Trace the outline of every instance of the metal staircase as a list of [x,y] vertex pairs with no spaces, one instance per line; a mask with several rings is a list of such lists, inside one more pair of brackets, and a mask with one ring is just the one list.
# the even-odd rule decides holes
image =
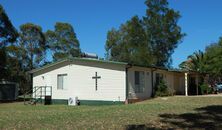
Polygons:
[[29,105],[27,104],[36,105],[38,103],[43,104],[44,102],[44,105],[46,100],[44,100],[48,98],[46,97],[50,97],[51,99],[52,93],[52,86],[34,86],[36,87],[32,87],[34,88],[28,91],[24,94],[24,105]]

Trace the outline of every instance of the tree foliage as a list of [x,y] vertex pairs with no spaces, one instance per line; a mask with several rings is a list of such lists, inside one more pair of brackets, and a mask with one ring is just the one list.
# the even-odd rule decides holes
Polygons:
[[207,62],[206,69],[207,67],[207,72],[208,72],[216,76],[220,76],[221,78],[222,74],[222,66],[221,68],[222,64],[222,36],[217,43],[214,43],[209,46],[206,47],[205,54],[208,59]]
[[20,39],[19,43],[20,55],[22,57],[23,61],[23,68],[26,68],[26,70],[30,70],[35,68],[39,66],[43,61],[45,57],[46,44],[45,43],[45,37],[41,27],[37,25],[31,23],[27,23],[20,26]]
[[2,6],[0,4],[0,47],[6,46],[7,43],[13,43],[16,39],[18,36],[18,34],[16,30],[12,24],[10,20],[4,10]]
[[79,56],[80,52],[79,46],[79,42],[76,37],[76,35],[73,28],[70,24],[66,23],[56,23],[55,27],[55,31],[48,30],[46,34],[43,32],[41,27],[32,23],[27,23],[20,26],[19,32],[15,29],[9,19],[4,10],[2,6],[0,6],[0,73],[0,79],[4,79],[15,82],[19,83],[20,88],[20,92],[24,93],[28,89],[30,89],[31,85],[31,80],[30,75],[26,72],[28,71],[41,66],[48,63],[46,60],[46,56],[48,56],[47,51],[52,52],[54,61],[71,56]]
[[148,37],[148,43],[149,41],[152,48],[152,53],[155,60],[155,64],[158,66],[166,66],[166,65],[171,63],[171,56],[174,51],[174,50],[178,45],[185,34],[181,33],[181,29],[178,25],[177,23],[180,17],[180,16],[179,12],[169,8],[167,0],[148,0],[145,2],[148,8],[146,12],[146,16],[144,17],[144,21],[146,30]]
[[150,60],[152,60],[150,52],[146,50],[150,50],[150,45],[145,41],[147,41],[147,37],[145,31],[143,27],[142,20],[139,19],[138,16],[134,16],[131,20],[127,21],[126,24],[121,25],[120,29],[118,30],[112,29],[112,30],[108,32],[106,44],[107,57],[111,60],[128,62],[133,64],[137,64],[141,65],[148,64]]
[[24,60],[22,58],[21,53],[23,49],[19,48],[18,45],[12,45],[8,47],[7,48],[7,55],[8,53],[7,60],[8,64],[7,65],[7,71],[8,75],[7,80],[15,82],[19,84],[20,92],[24,92],[31,87],[31,81],[30,76],[27,72],[28,68],[24,68],[23,62]]
[[3,79],[7,79],[9,77],[8,74],[7,64],[10,62],[8,62],[7,51],[7,47],[11,44],[15,42],[18,36],[17,30],[15,29],[7,15],[2,6],[0,4],[0,73],[0,80]]
[[193,53],[192,55],[188,56],[187,60],[181,63],[179,66],[181,69],[191,71],[195,71],[203,74],[207,74],[210,75],[209,80],[210,83],[215,84],[215,82],[222,82],[222,67],[221,69],[222,63],[222,38],[220,38],[218,42],[210,44],[210,45],[206,47],[205,52],[199,51]]
[[205,52],[203,52],[199,50],[199,51],[194,52],[192,55],[188,56],[188,60],[181,63],[179,66],[181,69],[189,71],[194,71],[202,73],[205,73],[206,71],[207,58],[205,54],[203,53]]
[[18,48],[18,45],[19,41],[17,41],[19,34],[12,24],[2,6],[0,4],[0,73],[0,80],[3,79],[10,80],[8,81],[13,81],[19,83],[20,89],[22,92],[23,90],[23,88],[28,86],[26,77],[27,77],[26,73],[21,66],[23,63],[20,56],[20,52],[22,52],[22,48]]
[[147,65],[168,66],[171,62],[171,56],[175,49],[181,41],[184,35],[181,31],[181,28],[177,24],[180,17],[179,12],[175,11],[168,7],[168,3],[167,0],[148,0],[145,3],[147,6],[146,16],[141,19],[138,18],[138,16],[135,16],[124,24],[122,24],[118,30],[114,29],[110,30],[107,35],[107,39],[105,48],[107,53],[106,54],[108,59],[119,61],[123,61],[139,65]]
[[77,38],[73,28],[71,24],[58,22],[55,25],[55,29],[54,31],[48,30],[46,33],[47,44],[50,48],[53,55],[53,60],[56,61],[69,57],[76,57],[80,56],[80,47],[79,42]]
[[7,59],[8,63],[6,67],[7,67],[8,76],[7,80],[12,81],[19,83],[20,88],[20,92],[23,93],[30,89],[32,83],[30,82],[32,81],[30,76],[31,75],[26,72],[37,67],[44,63],[45,53],[46,48],[45,43],[45,37],[40,26],[32,24],[33,23],[28,23],[20,26],[20,30],[19,35],[17,42],[11,45],[7,46],[6,51],[7,49]]

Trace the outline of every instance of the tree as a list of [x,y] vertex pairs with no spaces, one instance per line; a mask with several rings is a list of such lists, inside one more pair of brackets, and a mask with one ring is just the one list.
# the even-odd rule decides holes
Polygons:
[[107,58],[111,60],[128,62],[128,63],[140,65],[149,65],[152,59],[151,60],[150,49],[150,45],[147,44],[147,39],[145,31],[143,27],[142,21],[137,17],[139,16],[134,16],[131,20],[127,21],[126,24],[121,25],[120,29],[118,30],[113,29],[109,31],[107,37],[106,46],[105,46],[107,54]]
[[147,5],[146,15],[144,18],[144,22],[148,39],[148,41],[150,44],[152,49],[152,53],[155,60],[155,65],[160,66],[168,66],[171,62],[171,56],[175,49],[181,41],[185,34],[181,32],[181,28],[179,27],[177,23],[180,17],[180,16],[179,12],[169,8],[167,0],[148,0],[144,3]]
[[207,59],[206,55],[201,51],[200,50],[195,52],[192,55],[188,56],[188,60],[184,62],[182,62],[179,66],[181,69],[189,71],[195,71],[201,73],[206,73],[207,71],[206,72]]
[[80,55],[80,47],[79,42],[77,38],[73,28],[71,24],[65,23],[57,22],[55,26],[55,30],[54,31],[48,30],[45,35],[46,35],[47,40],[47,44],[50,48],[51,53],[52,51],[53,56],[53,60],[56,61],[69,57],[79,57]]
[[206,57],[208,58],[207,62],[207,66],[206,68],[208,72],[217,77],[221,77],[222,75],[222,67],[221,69],[222,63],[222,36],[217,43],[214,43],[206,47],[205,52]]
[[201,83],[200,90],[203,91],[203,86],[206,86],[203,84],[208,84],[210,81],[209,80],[207,69],[207,64],[208,58],[205,54],[205,53],[199,50],[199,51],[194,52],[192,55],[188,56],[187,61],[182,62],[179,66],[182,70],[191,71],[197,72],[201,74],[199,76]]
[[217,83],[221,83],[222,81],[222,67],[221,69],[222,63],[222,37],[220,37],[218,42],[210,44],[210,45],[206,47],[205,52],[205,54],[207,58],[206,70],[210,76],[209,77],[211,85],[213,85],[213,86]]
[[18,46],[20,50],[19,52],[23,63],[23,67],[25,70],[26,71],[33,69],[43,64],[45,56],[46,45],[45,41],[45,37],[40,26],[32,24],[33,23],[28,23],[20,26],[20,33],[19,46]]
[[32,82],[30,75],[26,72],[40,66],[42,64],[44,64],[46,46],[45,45],[45,37],[40,26],[32,24],[33,23],[27,23],[20,26],[20,28],[19,37],[16,43],[7,47],[8,60],[9,64],[7,64],[8,71],[9,75],[9,79],[12,81],[19,83],[20,88],[20,92],[22,93],[26,92],[27,89],[30,89]]
[[13,81],[19,83],[20,85],[20,89],[21,91],[23,86],[20,84],[25,84],[21,82],[25,81],[20,79],[25,79],[25,77],[27,77],[25,70],[28,70],[25,68],[23,68],[23,59],[22,59],[23,57],[21,56],[23,49],[16,44],[13,45],[11,45],[7,47],[7,54],[8,56],[7,61],[7,65],[6,65],[8,72],[9,75],[8,76],[9,81]]
[[171,56],[174,50],[178,45],[181,41],[184,35],[186,35],[181,32],[181,28],[177,24],[180,17],[179,13],[168,7],[168,2],[165,0],[148,0],[145,2],[148,8],[146,12],[147,12],[143,19],[139,19],[139,17],[135,16],[124,24],[122,24],[118,30],[114,29],[108,32],[107,36],[106,47],[105,45],[106,50],[106,54],[107,58],[111,60],[122,61],[145,66],[150,65],[165,66],[169,66],[171,62]]
[[10,20],[4,10],[2,6],[0,4],[0,47],[6,46],[9,43],[14,43],[12,42],[16,41],[16,39],[18,36],[18,34],[16,30],[12,24]]
[[18,34],[16,30],[9,19],[2,6],[0,4],[0,73],[0,79],[7,79],[8,77],[7,69],[6,65],[8,64],[7,61],[7,54],[6,49],[9,44],[11,44],[17,40]]
[[200,51],[200,50],[193,53],[192,55],[188,56],[187,61],[182,62],[179,66],[181,68],[185,70],[198,71],[196,72],[204,73],[208,73],[213,75],[222,76],[222,67],[221,69],[222,63],[222,39],[221,37],[217,43],[213,43],[210,45],[206,47],[205,52]]
[[0,76],[0,80],[3,79],[5,79],[7,74],[6,65],[7,60],[6,57],[7,59],[5,49],[1,48],[0,51],[0,73],[1,71]]

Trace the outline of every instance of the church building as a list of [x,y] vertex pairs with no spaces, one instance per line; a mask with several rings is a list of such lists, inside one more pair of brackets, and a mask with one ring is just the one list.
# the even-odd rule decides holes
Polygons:
[[174,90],[176,94],[187,95],[188,87],[188,81],[187,72],[178,71],[155,67],[145,67],[130,65],[128,63],[102,60],[87,58],[72,58],[59,61],[30,71],[32,75],[33,79],[33,97],[37,98],[50,96],[52,103],[60,103],[67,104],[70,98],[78,98],[82,104],[114,104],[127,103],[131,102],[144,100],[152,97],[154,91],[154,85],[162,80],[166,81],[167,86]]

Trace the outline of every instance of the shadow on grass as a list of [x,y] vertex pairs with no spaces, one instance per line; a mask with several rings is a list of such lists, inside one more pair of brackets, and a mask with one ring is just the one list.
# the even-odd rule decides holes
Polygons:
[[146,125],[144,124],[140,124],[142,125],[129,125],[125,126],[125,130],[154,130],[157,128],[153,127],[149,127],[146,123]]
[[192,113],[178,114],[180,115],[174,114],[165,114],[159,115],[161,118],[161,122],[164,123],[168,124],[173,127],[180,128],[185,128],[204,129],[218,129],[222,128],[222,105],[212,105],[214,106],[209,106],[195,109],[196,113]]
[[[195,113],[174,114],[163,114],[159,115],[160,119],[160,122],[156,122],[156,124],[145,124],[135,125],[133,124],[125,126],[125,130],[141,130],[160,129],[204,129],[211,129],[209,130],[216,129],[222,129],[222,105],[212,105],[214,106],[209,106],[195,109]],[[162,124],[162,126],[159,125]]]

